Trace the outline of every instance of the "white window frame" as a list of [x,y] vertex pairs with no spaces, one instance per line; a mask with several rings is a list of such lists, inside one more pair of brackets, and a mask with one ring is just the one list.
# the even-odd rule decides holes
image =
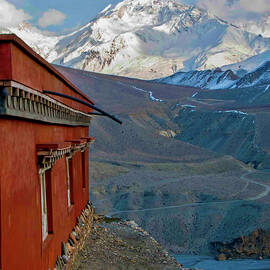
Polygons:
[[85,189],[86,187],[87,175],[86,171],[86,167],[85,163],[87,159],[88,160],[86,156],[86,150],[85,150],[81,152],[81,158],[82,174],[82,178],[83,176],[82,183],[82,188]]
[[72,159],[72,156],[67,156],[66,159],[66,166],[67,182],[67,195],[68,207],[71,207],[72,203],[71,200],[71,184],[70,175],[69,160]]
[[40,189],[41,193],[41,206],[42,224],[42,240],[44,241],[47,237],[49,233],[48,229],[48,214],[47,199],[46,180],[46,171],[50,169],[40,169],[39,173],[40,177],[40,181],[41,187]]

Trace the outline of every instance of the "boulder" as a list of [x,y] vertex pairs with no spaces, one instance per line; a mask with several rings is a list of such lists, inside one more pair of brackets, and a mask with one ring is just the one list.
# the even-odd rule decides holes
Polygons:
[[221,253],[217,258],[218,261],[223,261],[227,260],[227,258],[225,254],[223,253]]

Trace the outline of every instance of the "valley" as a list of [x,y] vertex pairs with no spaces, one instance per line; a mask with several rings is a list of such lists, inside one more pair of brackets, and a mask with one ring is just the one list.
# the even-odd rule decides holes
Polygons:
[[251,103],[242,96],[248,94],[250,99],[262,92],[265,86],[247,88],[210,91],[193,87],[172,85],[95,73],[58,66],[55,67],[93,98],[98,106],[116,115],[123,121],[123,125],[119,126],[105,118],[94,118],[91,131],[96,140],[92,148],[93,157],[90,161],[92,179],[90,195],[98,212],[127,219],[134,220],[145,229],[172,253],[215,255],[211,242],[228,242],[242,235],[246,235],[259,228],[270,229],[269,206],[270,201],[269,188],[269,152],[267,136],[269,113],[264,102],[260,103],[258,99]]
[[[42,67],[36,69],[27,79],[37,76],[41,83],[30,88],[38,92],[37,108],[31,108],[34,97],[30,91],[24,98],[25,93],[3,81],[3,99],[9,106],[10,100],[25,114],[25,109],[41,111],[51,105],[51,99],[44,107],[42,94],[48,94],[48,98],[56,98],[49,91],[70,83],[77,87],[95,102],[96,106],[120,119],[123,123],[119,125],[103,115],[91,113],[90,135],[95,137],[95,143],[90,145],[89,158],[89,198],[95,209],[93,233],[88,236],[86,247],[79,257],[78,264],[104,269],[110,269],[110,262],[115,261],[116,268],[126,269],[128,262],[141,269],[155,261],[151,269],[163,269],[165,264],[173,269],[177,262],[168,255],[172,255],[186,266],[209,270],[226,269],[265,270],[270,269],[270,103],[270,4],[263,0],[253,6],[250,1],[117,0],[112,2],[99,13],[93,14],[94,3],[83,3],[85,11],[75,10],[75,4],[67,5],[67,10],[38,8],[24,3],[4,3],[10,12],[1,11],[9,15],[12,10],[24,16],[16,22],[0,22],[0,34],[14,33],[23,40],[16,44],[16,36],[11,35],[11,45],[5,49],[1,47],[0,54],[6,59],[12,60],[7,68],[12,70],[22,60],[17,50],[20,46],[27,55],[30,51],[28,45],[38,54],[52,64],[47,78],[53,73],[65,83],[44,86]],[[44,169],[42,187],[42,225],[47,226],[46,237],[51,233],[52,222],[51,203],[48,199],[52,193],[51,182],[46,183],[46,174]],[[78,191],[74,187],[73,161],[69,155],[66,166],[68,205],[73,207],[73,196]],[[77,21],[77,26],[67,11],[81,14],[87,11],[87,19]],[[86,186],[85,155],[82,155],[80,168],[82,172],[82,186]],[[36,57],[42,66],[50,65],[33,53],[31,61]],[[17,86],[17,72],[11,74],[12,79]],[[74,97],[69,106],[76,109]],[[78,223],[83,227],[84,219],[78,219]],[[57,89],[58,95],[66,89]],[[27,80],[22,86],[29,87]],[[7,89],[12,94],[6,97]],[[49,108],[46,116],[51,117]],[[104,258],[109,259],[107,267]],[[80,117],[88,117],[80,112]],[[59,115],[65,114],[65,108]]]

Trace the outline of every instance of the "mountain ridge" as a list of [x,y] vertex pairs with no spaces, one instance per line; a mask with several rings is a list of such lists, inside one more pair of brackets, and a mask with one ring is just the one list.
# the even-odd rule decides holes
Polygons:
[[268,89],[268,85],[270,85],[270,61],[266,61],[261,65],[256,68],[250,72],[245,72],[241,75],[229,69],[224,71],[222,69],[218,68],[212,70],[198,71],[182,72],[178,72],[170,76],[158,79],[153,81],[161,83],[176,85],[185,86],[190,86],[213,90],[216,89],[240,88],[266,85],[266,92]]
[[161,0],[125,0],[115,5],[109,5],[87,24],[69,34],[60,36],[49,36],[45,33],[29,25],[25,24],[7,30],[15,33],[22,38],[35,50],[50,62],[84,70],[145,79],[161,78],[172,74],[177,70],[187,71],[194,70],[206,70],[243,61],[250,57],[263,53],[270,48],[270,39],[249,32],[224,20],[205,10],[193,6],[183,5],[174,0],[167,1]]

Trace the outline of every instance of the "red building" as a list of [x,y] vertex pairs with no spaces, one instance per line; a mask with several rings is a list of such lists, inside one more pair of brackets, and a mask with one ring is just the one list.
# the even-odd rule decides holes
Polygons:
[[[56,70],[15,35],[0,35],[0,230],[0,269],[6,270],[31,269],[49,269],[53,270],[58,255],[61,255],[61,243],[66,242],[77,221],[77,217],[85,207],[89,200],[88,181],[88,147],[91,140],[88,136],[92,109],[85,105],[94,103]],[[43,93],[44,89],[72,97],[68,98]],[[82,101],[82,103],[76,102],[76,98]]]

